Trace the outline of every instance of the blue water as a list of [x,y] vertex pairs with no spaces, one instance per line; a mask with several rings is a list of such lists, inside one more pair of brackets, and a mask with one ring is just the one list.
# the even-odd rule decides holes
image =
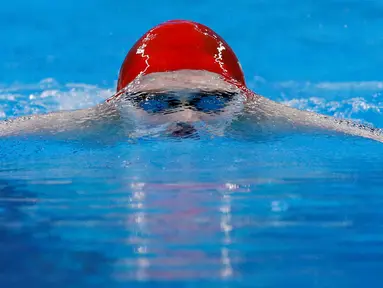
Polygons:
[[[128,287],[137,286],[184,287],[349,287],[380,286],[382,282],[383,260],[383,145],[374,141],[346,136],[304,135],[286,135],[279,137],[246,139],[231,137],[178,141],[149,139],[107,144],[28,138],[0,139],[0,287]],[[383,128],[381,92],[383,88],[381,76],[383,41],[383,1],[204,1],[78,1],[16,0],[2,3],[0,17],[0,118],[65,109],[90,107],[113,94],[120,64],[132,44],[152,26],[169,19],[180,18],[202,22],[217,31],[235,50],[243,66],[249,87],[270,98],[298,108],[358,120]]]

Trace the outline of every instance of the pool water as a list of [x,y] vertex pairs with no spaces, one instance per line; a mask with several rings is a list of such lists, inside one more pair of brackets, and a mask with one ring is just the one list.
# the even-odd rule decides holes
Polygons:
[[[348,136],[295,134],[278,137],[207,137],[177,141],[169,139],[128,139],[124,142],[100,143],[19,137],[0,139],[0,287],[129,287],[134,286],[185,287],[348,287],[379,286],[383,279],[383,193],[383,145],[375,141]],[[380,78],[383,44],[380,32],[383,27],[383,1],[157,1],[144,3],[125,1],[39,1],[17,0],[3,4],[0,14],[0,98],[0,118],[60,110],[90,107],[113,94],[119,67],[130,46],[148,29],[164,20],[182,18],[202,22],[217,31],[235,50],[243,66],[249,87],[271,99],[299,108],[356,120],[383,127],[381,91],[383,83]],[[107,130],[99,139],[109,137]]]

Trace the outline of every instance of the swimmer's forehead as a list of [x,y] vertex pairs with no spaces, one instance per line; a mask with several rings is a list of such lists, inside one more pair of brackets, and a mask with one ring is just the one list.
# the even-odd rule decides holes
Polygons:
[[225,81],[222,77],[214,73],[203,71],[192,71],[189,70],[185,71],[152,73],[141,77],[132,82],[127,88],[127,93],[149,92],[164,91],[194,90],[215,91],[224,91],[238,93],[241,91],[234,85]]

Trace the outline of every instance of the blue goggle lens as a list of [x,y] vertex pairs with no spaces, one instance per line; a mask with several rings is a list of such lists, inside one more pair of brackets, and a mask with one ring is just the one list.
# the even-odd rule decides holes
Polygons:
[[170,109],[170,105],[169,102],[155,99],[147,99],[149,100],[144,100],[139,103],[139,107],[148,112],[155,113],[161,112],[166,110]]
[[220,96],[212,95],[207,95],[195,100],[192,100],[190,104],[197,110],[203,112],[207,112],[222,111],[230,100],[228,98],[224,98]]
[[235,93],[225,92],[226,93],[218,92],[199,92],[193,94],[188,97],[189,101],[181,102],[177,96],[174,96],[170,93],[159,93],[143,94],[137,95],[132,98],[138,107],[150,113],[158,113],[177,108],[184,106],[206,113],[211,112],[219,112],[223,110],[227,104],[227,103],[231,101]]

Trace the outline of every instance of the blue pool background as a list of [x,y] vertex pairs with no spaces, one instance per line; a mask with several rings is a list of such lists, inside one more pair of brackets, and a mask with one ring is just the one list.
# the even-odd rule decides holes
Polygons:
[[[124,287],[128,285],[157,286],[277,287],[346,287],[379,286],[383,279],[383,244],[382,181],[383,145],[374,141],[345,136],[294,135],[290,137],[245,140],[229,138],[171,141],[129,141],[110,146],[21,138],[0,140],[0,287]],[[1,4],[0,18],[0,118],[65,109],[89,107],[113,94],[120,64],[130,47],[146,30],[165,20],[181,18],[198,21],[211,27],[227,40],[239,56],[249,87],[271,99],[300,108],[357,120],[383,127],[381,92],[383,88],[381,77],[383,42],[383,1],[152,1],[145,3],[129,1],[15,1]]]

